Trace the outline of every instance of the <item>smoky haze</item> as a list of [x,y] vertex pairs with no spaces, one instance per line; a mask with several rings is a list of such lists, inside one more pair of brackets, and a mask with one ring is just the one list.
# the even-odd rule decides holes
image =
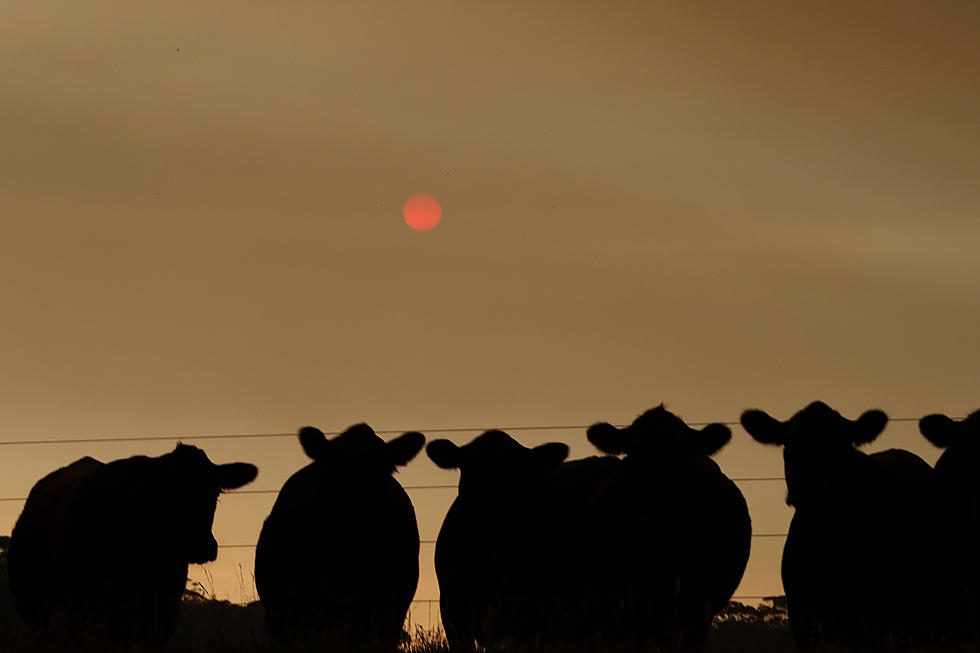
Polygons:
[[[818,398],[850,417],[875,406],[896,417],[975,410],[980,316],[980,112],[979,12],[975,3],[830,3],[812,11],[744,2],[731,9],[694,8],[685,3],[540,3],[534,10],[512,3],[281,3],[268,7],[202,0],[160,6],[56,0],[5,8],[0,25],[0,353],[0,439],[294,432],[305,423],[336,431],[363,420],[379,430],[497,427],[625,422],[662,401],[688,421],[735,420],[744,408],[760,407],[783,419]],[[3,446],[0,496],[22,497],[42,474],[87,454],[106,459],[170,451],[174,442]],[[199,441],[214,462],[251,461],[261,468],[254,488],[275,489],[306,460],[295,438]],[[214,522],[219,543],[254,543],[274,494],[223,497]],[[718,460],[730,477],[782,476],[782,458],[738,429]],[[757,533],[784,533],[789,514],[779,482],[742,483]],[[739,595],[779,594],[779,538],[758,538]],[[251,549],[224,549],[211,568],[219,595],[244,601],[251,592]],[[401,221],[401,204],[417,191],[433,194],[443,206],[442,224],[429,233],[414,233]],[[411,490],[423,539],[434,539],[453,490]],[[899,422],[868,448],[907,447],[933,462],[938,455],[911,423]],[[512,431],[526,445],[565,440],[576,458],[594,453],[581,431]],[[403,485],[454,484],[457,478],[420,457],[397,476]],[[430,546],[423,545],[419,599],[437,597]],[[0,519],[8,533],[22,505],[2,501]],[[478,432],[449,436],[461,444]]]

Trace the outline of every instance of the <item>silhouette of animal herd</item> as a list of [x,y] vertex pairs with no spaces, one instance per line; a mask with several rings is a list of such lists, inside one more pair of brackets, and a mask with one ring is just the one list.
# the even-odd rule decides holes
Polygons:
[[[713,618],[730,601],[750,556],[751,524],[745,497],[711,457],[731,439],[731,430],[719,423],[693,429],[662,405],[645,412],[624,429],[600,422],[587,429],[587,439],[605,455],[568,461],[569,446],[554,442],[528,449],[501,430],[489,430],[462,447],[444,438],[427,443],[426,453],[439,468],[459,470],[458,494],[442,524],[434,551],[442,620],[452,653],[510,646],[639,651],[660,647],[702,650]],[[938,414],[920,419],[920,433],[944,451],[934,468],[911,452],[895,449],[867,455],[856,447],[872,442],[886,427],[888,416],[875,409],[849,420],[822,402],[814,402],[783,422],[758,409],[744,412],[740,423],[755,441],[783,448],[788,504],[795,509],[781,561],[791,629],[801,650],[824,642],[844,646],[940,645],[977,641],[980,615],[980,410],[959,422]],[[140,456],[104,463],[87,456],[44,477],[34,485],[12,533],[8,556],[10,590],[25,622],[39,631],[82,627],[121,642],[167,641],[174,628],[189,565],[215,560],[218,548],[211,527],[219,493],[251,483],[259,470],[247,462],[216,465],[199,448],[178,444],[173,452],[154,458]],[[385,443],[367,424],[356,424],[331,440],[313,426],[299,430],[300,445],[312,461],[285,482],[258,538],[254,576],[271,638],[283,642],[337,642],[358,650],[395,650],[419,578],[419,533],[412,501],[391,474],[414,458],[426,442],[423,434],[410,431]]]

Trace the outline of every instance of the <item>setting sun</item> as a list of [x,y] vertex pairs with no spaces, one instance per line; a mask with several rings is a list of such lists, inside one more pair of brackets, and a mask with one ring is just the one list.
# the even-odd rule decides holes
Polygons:
[[405,203],[403,209],[403,215],[406,222],[414,231],[429,231],[438,225],[441,219],[442,210],[438,201],[431,195],[421,193],[411,196]]

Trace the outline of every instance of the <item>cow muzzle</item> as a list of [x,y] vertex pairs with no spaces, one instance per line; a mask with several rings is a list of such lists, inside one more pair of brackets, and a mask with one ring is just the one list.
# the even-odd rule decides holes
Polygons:
[[198,546],[194,547],[189,551],[188,562],[192,564],[202,564],[216,560],[218,545],[213,535],[209,535],[208,539]]

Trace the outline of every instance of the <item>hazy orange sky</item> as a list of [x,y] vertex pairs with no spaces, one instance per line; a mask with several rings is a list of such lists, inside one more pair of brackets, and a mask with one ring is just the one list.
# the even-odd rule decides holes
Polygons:
[[[225,2],[198,0],[166,3],[43,0],[0,8],[0,439],[293,432],[307,423],[332,431],[362,420],[381,430],[625,422],[662,401],[688,420],[734,420],[747,407],[762,407],[783,419],[818,397],[852,417],[872,406],[902,418],[940,411],[960,416],[980,406],[980,47],[980,6],[973,2],[832,2],[815,6],[738,2],[723,10],[679,2]],[[43,474],[86,454],[105,459],[170,451],[174,442],[1,447],[0,497],[22,497]],[[261,468],[253,489],[275,489],[305,461],[296,439],[199,442],[215,461],[247,460]],[[214,531],[221,543],[253,543],[275,495],[230,495],[219,504]],[[719,461],[730,476],[780,476],[782,456],[737,429]],[[789,516],[782,483],[742,483],[758,533],[784,532]],[[780,538],[757,538],[740,595],[779,594]],[[253,597],[250,549],[224,549],[211,568],[219,594],[236,601]],[[443,222],[431,232],[415,233],[402,222],[401,203],[416,192],[431,193],[443,203]],[[422,539],[434,539],[454,490],[413,490]],[[904,446],[934,461],[938,455],[910,422],[891,425],[869,450]],[[512,433],[528,445],[561,438],[577,457],[594,453],[581,430]],[[456,483],[422,456],[398,476],[405,485]],[[419,598],[437,597],[430,546],[423,545]],[[0,501],[0,532],[9,532],[22,503]]]

